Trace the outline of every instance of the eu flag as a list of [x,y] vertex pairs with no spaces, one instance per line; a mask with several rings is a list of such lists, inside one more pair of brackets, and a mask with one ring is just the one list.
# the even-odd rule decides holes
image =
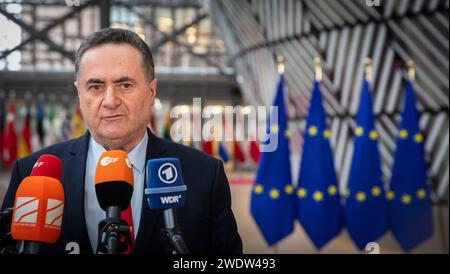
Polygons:
[[424,138],[419,129],[418,121],[419,117],[415,105],[415,98],[412,84],[409,81],[406,86],[406,94],[399,134],[397,139],[393,170],[390,186],[390,192],[388,192],[389,206],[389,220],[392,232],[403,249],[408,252],[427,239],[432,236],[432,216],[430,195],[430,188],[426,182],[427,172],[424,154],[424,148],[423,144]]
[[[270,134],[271,138],[278,138],[278,144],[276,148],[273,152],[267,152],[261,151],[261,158],[257,169],[256,176],[252,191],[251,200],[251,213],[255,221],[269,246],[273,245],[291,233],[293,229],[295,214],[295,210],[291,171],[289,147],[289,143],[286,136],[287,124],[287,120],[283,94],[284,92],[283,76],[280,76],[278,83],[274,106],[278,107],[278,120],[271,124],[269,119],[267,124],[270,129]],[[267,144],[271,141],[267,140],[263,144]]]
[[378,148],[378,134],[375,128],[374,116],[372,110],[372,105],[371,94],[368,81],[364,81],[361,96],[359,109],[356,120],[357,124],[354,134],[354,150],[348,182],[346,194],[347,198],[344,208],[344,213],[347,229],[351,237],[359,249],[363,249],[367,243],[375,241],[384,234],[387,228],[387,203],[384,192],[382,178],[381,167]]
[[343,224],[343,218],[338,189],[337,178],[335,171],[332,153],[329,141],[331,134],[326,125],[324,109],[323,109],[319,83],[315,81],[306,126],[297,192],[298,200],[297,204],[298,208],[298,217],[305,231],[316,247],[320,249],[333,238],[341,232]]

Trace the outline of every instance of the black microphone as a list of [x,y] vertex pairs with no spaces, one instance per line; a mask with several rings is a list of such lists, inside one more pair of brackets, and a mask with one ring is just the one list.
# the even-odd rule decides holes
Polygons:
[[168,239],[173,251],[179,254],[189,254],[190,252],[183,239],[177,223],[175,208],[184,206],[185,200],[185,192],[187,188],[183,180],[180,166],[179,159],[175,158],[160,158],[160,159],[147,160],[147,179],[145,191],[150,209],[163,210],[164,222],[165,227],[164,231]]
[[6,208],[4,211],[0,212],[0,225],[6,224],[11,222],[12,218],[13,209],[11,206],[10,208]]

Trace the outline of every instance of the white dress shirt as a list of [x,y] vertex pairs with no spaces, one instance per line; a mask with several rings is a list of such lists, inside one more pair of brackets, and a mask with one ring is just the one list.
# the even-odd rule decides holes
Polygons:
[[[106,218],[106,213],[101,208],[98,202],[95,189],[94,179],[96,166],[100,157],[106,150],[91,137],[89,144],[89,148],[87,156],[85,180],[85,188],[84,205],[85,217],[89,239],[94,252],[95,254],[97,249],[98,229],[98,225],[100,221]],[[141,210],[143,198],[143,194],[145,175],[145,165],[148,136],[146,132],[139,144],[128,153],[128,157],[133,167],[134,185],[131,203],[133,219],[133,226],[134,238],[136,239],[139,227],[141,214]]]

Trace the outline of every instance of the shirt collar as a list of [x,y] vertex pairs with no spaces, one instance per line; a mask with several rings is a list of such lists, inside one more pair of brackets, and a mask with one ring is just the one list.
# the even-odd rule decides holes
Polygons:
[[[147,131],[141,140],[127,155],[134,169],[142,174],[145,170],[146,151],[148,142],[148,135]],[[103,153],[107,150],[99,144],[91,137],[90,140],[91,145],[90,146],[94,157],[97,161]]]

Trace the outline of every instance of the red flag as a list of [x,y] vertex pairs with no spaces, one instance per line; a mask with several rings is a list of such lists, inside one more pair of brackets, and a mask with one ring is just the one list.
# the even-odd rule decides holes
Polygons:
[[213,142],[211,141],[204,141],[201,146],[202,150],[202,151],[211,156],[214,156],[213,149]]
[[3,159],[4,165],[9,169],[17,159],[17,140],[14,123],[15,119],[15,104],[11,103],[8,108],[6,130],[4,134],[3,147]]
[[245,161],[245,157],[243,152],[238,142],[234,141],[234,145],[233,143],[234,149],[234,159],[240,163],[246,162]]
[[250,141],[250,155],[252,159],[255,163],[258,163],[259,161],[260,153],[258,145],[259,144],[255,141]]

